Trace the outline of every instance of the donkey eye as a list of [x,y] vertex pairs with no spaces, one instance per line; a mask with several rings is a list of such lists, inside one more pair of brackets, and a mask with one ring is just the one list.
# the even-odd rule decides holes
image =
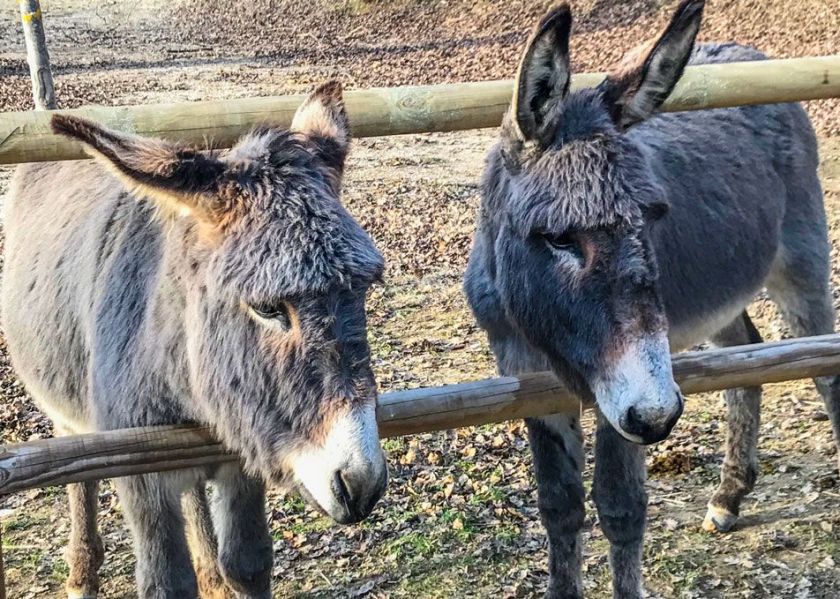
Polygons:
[[560,234],[546,233],[542,233],[541,237],[543,241],[551,250],[555,251],[570,252],[580,256],[581,252],[580,245],[577,235],[573,232],[568,231]]
[[643,216],[647,221],[652,222],[658,221],[668,214],[670,206],[667,202],[660,202],[658,201],[642,205],[641,208]]
[[284,329],[291,328],[291,319],[289,309],[286,303],[282,302],[269,304],[251,305],[250,308],[254,315],[263,320],[268,321]]

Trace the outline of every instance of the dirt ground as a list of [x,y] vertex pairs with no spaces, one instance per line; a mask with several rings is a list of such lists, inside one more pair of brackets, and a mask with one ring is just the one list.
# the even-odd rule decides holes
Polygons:
[[[333,0],[247,0],[240,2],[137,0],[132,2],[57,0],[43,2],[60,106],[123,104],[222,98],[299,92],[332,75],[353,87],[509,78],[528,28],[548,3],[535,1]],[[272,494],[269,508],[275,544],[275,595],[285,597],[440,597],[533,596],[546,584],[546,541],[538,518],[526,436],[521,422],[386,440],[392,476],[388,494],[366,523],[341,529],[309,510],[298,497]],[[837,597],[840,593],[840,487],[829,423],[810,382],[766,386],[759,452],[762,471],[756,490],[744,503],[742,522],[730,535],[708,535],[699,527],[720,470],[723,408],[719,394],[693,395],[673,436],[649,451],[650,520],[645,556],[646,586],[653,597]],[[376,373],[383,391],[492,377],[493,363],[483,336],[470,316],[459,287],[474,222],[483,156],[496,132],[483,131],[358,140],[352,153],[344,197],[349,208],[369,230],[389,261],[387,280],[370,298],[370,333]],[[779,57],[840,53],[840,2],[836,0],[709,0],[702,39],[732,39],[753,44]],[[0,499],[0,518],[10,597],[60,597],[66,568],[61,557],[69,526],[63,488],[50,488]],[[638,0],[622,2],[585,0],[575,3],[577,36],[572,44],[576,69],[603,69],[660,23],[675,1]],[[807,104],[821,138],[822,172],[835,259],[834,286],[840,288],[840,103],[835,100]],[[102,484],[100,522],[108,556],[102,571],[105,597],[134,597],[132,547],[112,485]],[[30,108],[28,78],[14,4],[0,7],[0,111]],[[14,442],[51,435],[51,425],[32,405],[0,350],[0,442]],[[588,597],[610,597],[606,544],[592,505],[588,503],[584,576]],[[779,339],[787,333],[772,304],[760,297],[749,310],[766,339]],[[4,195],[11,169],[0,169],[0,196]]]

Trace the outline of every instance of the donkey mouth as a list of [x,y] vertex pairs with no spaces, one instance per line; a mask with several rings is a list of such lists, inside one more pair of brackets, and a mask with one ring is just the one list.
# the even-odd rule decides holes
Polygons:
[[333,517],[314,497],[302,483],[296,482],[294,488],[307,504],[317,511],[320,514],[329,518]]
[[304,485],[299,483],[295,485],[295,489],[307,503],[320,514],[341,525],[352,525],[364,520],[381,497],[382,493],[377,493],[363,506],[354,506],[346,487],[343,483],[335,481],[332,484],[341,509],[335,512],[331,512],[326,508],[308,491]]

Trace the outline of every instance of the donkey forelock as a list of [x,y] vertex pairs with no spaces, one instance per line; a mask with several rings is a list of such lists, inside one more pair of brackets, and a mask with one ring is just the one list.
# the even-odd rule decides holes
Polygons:
[[652,175],[643,151],[630,139],[616,129],[600,91],[588,89],[573,92],[555,108],[550,118],[554,123],[550,137],[539,143],[522,143],[507,121],[502,131],[502,139],[490,153],[484,181],[485,199],[489,214],[507,214],[510,223],[522,236],[536,230],[557,231],[615,227],[624,224],[639,225],[647,207],[664,204],[665,194]]
[[220,277],[220,283],[257,302],[274,297],[287,297],[326,292],[332,287],[351,288],[355,285],[364,288],[381,276],[384,266],[383,258],[367,234],[349,214],[336,197],[333,185],[334,168],[318,156],[326,141],[303,139],[298,134],[272,129],[260,129],[243,139],[225,158],[229,165],[229,175],[238,185],[241,196],[236,218],[230,220],[216,259]]

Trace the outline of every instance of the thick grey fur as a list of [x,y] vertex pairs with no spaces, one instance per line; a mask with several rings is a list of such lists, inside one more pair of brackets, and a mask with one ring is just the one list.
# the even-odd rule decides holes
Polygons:
[[[795,335],[815,335],[833,332],[834,313],[829,284],[829,245],[817,164],[817,142],[808,117],[799,104],[781,104],[656,115],[624,131],[605,86],[565,94],[556,88],[547,103],[561,97],[556,106],[540,107],[546,123],[542,138],[525,142],[508,114],[499,142],[488,155],[474,245],[465,278],[465,290],[477,320],[486,331],[501,374],[511,375],[551,368],[586,400],[592,400],[585,369],[603,367],[598,357],[614,345],[624,319],[637,305],[654,316],[664,310],[672,351],[682,350],[710,338],[722,345],[761,342],[744,309],[762,287],[767,287]],[[548,534],[550,555],[549,597],[582,597],[580,531],[584,521],[580,424],[577,417],[553,416],[528,420],[537,481],[540,513]],[[615,598],[642,597],[641,557],[646,515],[644,447],[625,440],[600,414],[598,419],[593,494],[602,528],[610,542]],[[725,461],[720,484],[711,501],[708,521],[719,530],[729,530],[736,519],[741,498],[753,488],[757,472],[756,452],[760,389],[740,389],[726,392],[729,413]],[[574,285],[564,281],[538,238],[545,231],[560,232],[569,229],[590,231],[599,255],[607,256],[600,288],[572,301],[565,292]],[[766,57],[753,49],[730,43],[701,45],[690,58],[693,64],[758,60]],[[830,417],[835,439],[840,443],[840,377],[816,380]],[[651,217],[649,207],[666,202],[671,206],[662,218]]]
[[[373,405],[376,388],[369,362],[364,305],[368,285],[382,274],[383,260],[369,237],[339,203],[337,186],[346,153],[346,140],[268,128],[255,131],[224,156],[204,154],[170,144],[110,132],[86,121],[62,118],[62,131],[88,142],[97,152],[113,152],[103,160],[25,165],[16,170],[5,208],[6,245],[2,303],[4,328],[13,364],[35,399],[65,434],[155,425],[199,423],[212,426],[225,445],[242,456],[243,465],[121,478],[115,484],[134,539],[139,597],[195,599],[200,586],[205,596],[269,597],[273,551],[265,513],[263,481],[294,484],[283,463],[304,443],[327,434],[331,415],[358,404]],[[103,558],[102,542],[96,529],[97,485],[70,485],[71,523],[68,592],[73,597],[95,597],[99,587],[97,572]],[[295,315],[288,333],[279,333],[256,322],[246,306],[280,301],[290,303]],[[348,521],[365,516],[385,488],[384,479],[366,482],[370,495],[351,495]],[[178,194],[193,212],[185,217],[148,198]],[[312,98],[342,113],[339,87],[333,85]],[[329,122],[334,115],[316,114],[315,127],[341,129],[347,122]],[[143,183],[150,194],[126,188],[125,180]],[[209,218],[196,198],[204,198],[215,215]],[[209,506],[204,486],[209,481],[214,491]]]

